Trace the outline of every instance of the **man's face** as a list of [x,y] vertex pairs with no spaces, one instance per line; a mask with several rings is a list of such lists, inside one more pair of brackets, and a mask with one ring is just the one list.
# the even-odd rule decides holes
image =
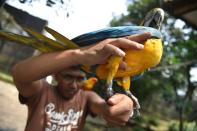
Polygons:
[[61,96],[67,99],[69,99],[73,97],[83,85],[83,81],[85,80],[85,76],[86,76],[84,72],[78,69],[74,68],[71,68],[67,69],[61,72],[56,75],[56,79],[58,82],[58,84],[57,89]]

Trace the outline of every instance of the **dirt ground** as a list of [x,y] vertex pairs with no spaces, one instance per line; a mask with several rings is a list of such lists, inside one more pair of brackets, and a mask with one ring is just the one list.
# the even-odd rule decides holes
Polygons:
[[27,110],[25,105],[21,105],[18,100],[18,93],[16,89],[13,85],[0,81],[0,131],[23,131],[25,126],[26,120]]

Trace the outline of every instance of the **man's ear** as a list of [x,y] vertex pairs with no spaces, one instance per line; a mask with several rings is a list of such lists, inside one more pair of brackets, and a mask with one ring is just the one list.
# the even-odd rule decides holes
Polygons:
[[52,80],[51,84],[54,86],[57,86],[58,84],[58,74],[54,74],[53,76],[52,74]]
[[58,76],[58,74],[54,74],[53,76],[52,74],[53,79],[57,80]]

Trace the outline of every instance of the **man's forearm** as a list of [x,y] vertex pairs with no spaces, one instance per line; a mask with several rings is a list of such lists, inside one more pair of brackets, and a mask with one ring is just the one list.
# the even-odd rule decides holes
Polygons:
[[26,83],[33,81],[35,81],[45,77],[51,74],[58,72],[63,69],[79,64],[79,58],[81,54],[79,53],[82,53],[78,50],[69,50],[65,51],[50,53],[43,54],[39,56],[33,57],[17,64],[13,69],[13,76],[16,81],[18,81]]

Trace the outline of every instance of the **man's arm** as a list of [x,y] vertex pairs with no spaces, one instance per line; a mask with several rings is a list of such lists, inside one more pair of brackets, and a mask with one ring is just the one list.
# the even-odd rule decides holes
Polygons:
[[70,50],[66,51],[52,53],[49,53],[43,54],[39,56],[33,57],[29,59],[23,61],[15,65],[12,70],[12,74],[14,79],[15,84],[21,95],[25,97],[29,97],[34,95],[40,91],[44,85],[45,83],[42,79],[51,74],[57,73],[59,71],[65,68],[67,68],[73,65],[74,65],[78,64],[76,59],[78,55],[77,52],[77,50]]
[[126,55],[122,49],[126,48],[133,49],[142,49],[143,47],[144,46],[139,43],[135,42],[136,41],[142,40],[142,41],[147,39],[150,37],[150,33],[142,33],[144,34],[135,35],[124,38],[110,38],[88,47],[72,50],[67,50],[58,52],[50,53],[46,53],[23,61],[14,66],[12,72],[14,80],[15,83],[21,95],[25,96],[23,97],[28,97],[32,96],[36,94],[42,89],[44,85],[44,81],[42,79],[49,75],[54,74],[66,68],[77,65],[81,64],[82,65],[92,65],[104,63],[108,58],[108,57],[112,55],[122,56]]
[[109,124],[117,126],[121,126],[125,125],[127,121],[128,121],[133,110],[133,103],[131,99],[127,96],[123,94],[116,94],[110,98],[106,101],[99,96],[94,92],[90,91],[86,91],[86,93],[88,104],[88,109],[93,113],[103,117]]

